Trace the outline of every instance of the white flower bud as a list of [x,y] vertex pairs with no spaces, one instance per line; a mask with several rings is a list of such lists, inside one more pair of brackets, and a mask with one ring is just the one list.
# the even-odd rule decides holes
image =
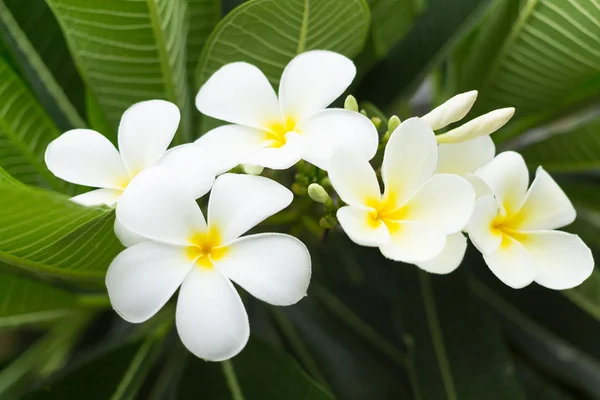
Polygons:
[[444,134],[436,136],[438,143],[456,143],[474,139],[480,137],[489,135],[502,127],[511,119],[515,112],[513,107],[508,108],[498,109],[483,115],[472,120],[459,127],[455,128]]
[[472,107],[477,98],[478,92],[476,90],[460,94],[453,97],[424,116],[420,118],[429,125],[434,131],[445,127],[450,124],[458,121],[465,117]]

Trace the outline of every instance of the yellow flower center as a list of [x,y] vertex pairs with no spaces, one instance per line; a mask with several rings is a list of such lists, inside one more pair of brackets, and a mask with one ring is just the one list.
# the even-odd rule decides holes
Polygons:
[[296,128],[297,122],[295,119],[289,117],[284,121],[275,121],[267,124],[265,132],[265,140],[270,141],[271,143],[271,147],[279,148],[285,145],[287,140],[286,137],[287,133],[293,131],[299,133]]
[[213,261],[217,261],[225,255],[227,251],[227,247],[221,245],[221,238],[217,229],[211,229],[207,232],[193,234],[188,241],[192,244],[187,247],[187,255],[192,260],[196,260],[196,265],[205,268],[213,268]]
[[519,218],[515,218],[515,216],[503,216],[499,214],[490,224],[490,229],[494,235],[500,235],[502,238],[501,247],[505,247],[509,246],[512,242],[510,239],[523,243],[527,235],[523,233],[518,230],[519,222]]
[[388,229],[391,233],[397,232],[400,228],[400,222],[405,219],[408,213],[408,208],[406,205],[399,208],[396,206],[395,195],[391,194],[383,199],[375,198],[367,199],[366,205],[374,209],[374,210],[369,213],[368,218],[368,225],[373,228],[379,227],[382,223],[385,224]]

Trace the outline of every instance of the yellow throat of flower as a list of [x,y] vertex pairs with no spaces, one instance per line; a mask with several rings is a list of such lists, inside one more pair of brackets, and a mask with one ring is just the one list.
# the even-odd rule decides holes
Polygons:
[[203,268],[213,268],[213,261],[217,261],[225,255],[227,251],[227,247],[221,245],[221,238],[218,230],[213,228],[206,232],[193,234],[190,238],[189,241],[191,245],[187,247],[187,254],[190,260],[195,260],[196,265]]
[[271,143],[271,147],[279,148],[285,145],[287,141],[286,136],[287,133],[293,131],[299,133],[296,128],[297,122],[294,118],[289,117],[282,121],[275,121],[270,123],[266,125],[265,140],[270,141]]
[[395,196],[391,194],[382,199],[375,198],[366,200],[366,205],[374,209],[368,215],[368,225],[374,228],[379,227],[382,223],[386,225],[390,233],[397,232],[400,228],[400,221],[404,220],[408,213],[408,207],[404,206],[399,208],[396,205]]

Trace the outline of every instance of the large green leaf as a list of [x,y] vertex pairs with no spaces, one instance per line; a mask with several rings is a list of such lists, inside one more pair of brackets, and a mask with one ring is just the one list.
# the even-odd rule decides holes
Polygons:
[[[274,86],[278,86],[281,73],[286,65],[293,57],[302,52],[315,49],[332,50],[350,57],[355,56],[362,49],[367,36],[370,16],[368,8],[364,0],[331,0],[326,2],[313,0],[291,0],[282,2],[277,0],[254,0],[245,3],[233,10],[218,24],[208,40],[196,69],[196,88],[200,87],[215,71],[225,64],[237,61],[246,61],[259,67]],[[213,125],[208,118],[203,118],[202,132]]]
[[109,399],[116,400],[134,399],[140,386],[161,350],[164,337],[163,332],[158,331],[151,333],[148,337],[114,347],[108,350],[102,349],[85,357],[61,372],[58,376],[23,398],[28,399],[60,400],[71,399],[105,400]]
[[356,96],[362,100],[370,100],[382,108],[387,108],[399,97],[409,95],[438,62],[442,61],[454,44],[469,32],[492,0],[458,0],[452,1],[434,0],[417,19],[412,28],[403,38],[390,49],[388,57],[371,70],[361,82]]
[[[24,75],[44,107],[55,120],[61,129],[65,130],[75,127],[83,127],[85,124],[79,113],[83,108],[84,93],[83,86],[70,55],[59,27],[52,13],[45,2],[37,0],[1,0],[0,5],[0,31],[21,66]],[[73,104],[72,100],[79,106],[78,111]]]
[[22,185],[24,185],[10,175],[10,174],[0,167],[0,183],[7,184]]
[[[481,91],[475,109],[476,113],[491,109],[512,106],[517,108],[516,119],[524,117],[515,128],[506,132],[500,139],[504,139],[545,121],[555,118],[571,106],[597,97],[600,86],[600,8],[596,0],[529,0],[524,3],[510,31],[500,30],[487,38],[487,42],[480,45],[497,51],[471,51],[468,64],[476,67],[463,70],[463,82]],[[509,6],[514,0],[502,0]]]
[[550,172],[573,172],[600,171],[600,118],[596,118],[581,125],[563,132],[557,133],[545,139],[527,146],[519,150],[525,158],[528,164],[533,167],[541,165]]
[[477,276],[471,280],[471,288],[483,301],[489,305],[512,345],[538,366],[552,375],[555,380],[567,384],[587,393],[592,398],[598,398],[600,394],[600,349],[597,338],[600,333],[600,321],[595,320],[559,293],[535,285],[516,291],[504,285],[488,271],[480,259],[477,265]]
[[0,183],[0,261],[29,270],[57,277],[100,282],[112,260],[122,248],[113,231],[114,219],[114,211],[106,208],[87,208],[71,202],[64,196],[42,190]]
[[470,293],[462,271],[456,271],[451,275],[438,276],[426,273],[413,266],[399,265],[392,265],[391,268],[398,268],[398,289],[401,323],[408,337],[409,349],[409,363],[413,370],[413,389],[416,397],[423,399],[520,399],[524,397],[516,377],[513,365],[499,331],[494,323],[484,313],[479,303]]
[[[187,84],[186,63],[185,0],[164,0],[101,2],[90,0],[47,0],[58,20],[66,37],[72,54],[84,80],[115,131],[123,111],[136,102],[156,98],[166,99],[178,105],[183,115],[183,132],[190,132],[191,107]],[[186,137],[178,135],[179,141]]]
[[66,187],[65,183],[57,179],[46,167],[44,161],[44,152],[50,141],[58,137],[59,133],[56,127],[45,113],[24,83],[2,58],[0,61],[0,166],[13,176],[26,184],[49,186],[62,191]]
[[274,350],[264,343],[255,339],[251,339],[243,351],[237,356],[231,360],[223,363],[208,363],[189,355],[188,363],[182,377],[176,398],[179,400],[198,399],[200,392],[203,400],[330,400],[334,397],[314,381],[288,356]]
[[393,46],[406,34],[413,24],[416,15],[420,12],[423,5],[421,1],[413,0],[368,0],[372,15],[371,32],[372,44],[374,47],[376,58],[384,57]]
[[221,0],[186,0],[187,6],[185,14],[188,19],[189,26],[187,36],[187,63],[188,79],[191,86],[194,87],[194,76],[196,67],[198,64],[201,53],[210,34],[220,19],[221,13]]
[[75,294],[65,289],[35,280],[6,272],[0,270],[0,328],[11,327],[34,322],[56,319],[72,314],[78,305],[78,300]]

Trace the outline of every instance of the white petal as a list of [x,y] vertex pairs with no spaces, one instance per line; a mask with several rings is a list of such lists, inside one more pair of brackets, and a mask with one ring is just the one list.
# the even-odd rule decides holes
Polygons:
[[522,244],[530,255],[537,271],[535,278],[536,283],[551,289],[560,290],[569,289],[579,285],[591,275],[594,267],[593,255],[589,247],[576,235],[559,231],[534,231],[525,233],[526,237],[522,240]]
[[440,144],[438,148],[438,161],[436,173],[447,173],[451,174],[464,175],[468,173],[475,173],[476,170],[490,162],[495,157],[495,146],[493,140],[488,136],[478,138],[458,143]]
[[366,159],[346,149],[342,148],[335,151],[330,162],[328,175],[332,185],[341,199],[346,203],[354,207],[363,208],[372,203],[377,204],[381,199],[381,193],[376,174],[372,167]]
[[526,193],[529,180],[528,170],[524,160],[520,154],[510,151],[506,151],[498,155],[488,164],[477,171],[477,175],[483,179],[490,187],[498,200],[509,215],[513,215],[517,213],[522,203]]
[[178,333],[183,343],[188,350],[198,357],[210,361],[221,361],[231,358],[240,352],[245,346],[249,337],[249,322],[244,306],[238,294],[230,281],[213,268],[194,267],[186,277],[181,287],[176,310],[176,324]]
[[145,171],[134,178],[121,198],[117,208],[117,218],[128,229],[139,235],[154,240],[179,245],[187,245],[191,236],[206,231],[206,222],[194,198],[187,192],[181,190],[173,176],[161,167],[156,167]]
[[502,109],[498,109],[474,119],[457,128],[453,129],[446,133],[437,136],[438,143],[455,143],[474,139],[483,136],[489,135],[502,127],[511,119],[515,112],[515,108],[506,108]]
[[58,177],[66,181],[86,186],[116,189],[122,190],[129,180],[129,175],[117,150],[108,139],[96,131],[85,129],[76,129],[66,132],[49,144],[45,153],[45,161],[49,170]]
[[286,67],[281,77],[279,93],[281,112],[284,116],[297,119],[305,118],[327,107],[347,89],[356,75],[356,68],[351,60],[340,54],[331,51],[315,50],[297,55]]
[[363,246],[378,247],[389,242],[390,238],[389,232],[385,224],[380,221],[374,221],[370,218],[370,214],[375,210],[367,210],[346,206],[340,208],[337,212],[337,218],[344,231],[353,242]]
[[373,158],[377,150],[379,139],[376,128],[368,118],[359,113],[341,109],[328,109],[316,114],[299,124],[297,129],[307,140],[305,153],[303,158],[323,170],[327,169],[333,151],[339,147],[343,146],[369,160]]
[[235,62],[223,66],[212,75],[201,88],[196,98],[196,106],[201,113],[228,122],[261,129],[272,121],[281,121],[278,100],[274,90],[264,74],[256,66],[243,62]]
[[402,220],[426,222],[447,235],[458,232],[466,226],[473,211],[475,199],[475,193],[471,185],[464,179],[456,175],[439,174],[432,177],[424,184],[406,204],[406,213]]
[[529,254],[521,244],[511,238],[505,236],[503,242],[494,253],[487,255],[484,254],[484,260],[492,272],[504,283],[512,288],[517,289],[527,286],[533,281],[536,275],[536,271],[532,260]]
[[461,176],[470,183],[475,192],[475,196],[476,200],[484,196],[489,196],[487,195],[493,196],[493,193],[491,189],[484,180],[477,175],[469,173]]
[[128,322],[137,323],[146,321],[159,311],[171,297],[180,285],[192,267],[194,261],[187,257],[184,247],[173,246],[149,241],[128,248],[121,252],[112,262],[107,272],[106,282],[109,298],[114,309]]
[[240,164],[249,157],[268,144],[265,139],[265,135],[264,131],[254,128],[237,125],[226,125],[213,129],[206,133],[195,142],[208,150],[212,157],[213,162],[215,166],[215,173],[220,174],[226,172]]
[[478,92],[475,90],[456,95],[424,116],[420,118],[429,125],[432,130],[437,130],[445,127],[450,124],[460,120],[465,117],[472,107],[477,98]]
[[399,206],[405,203],[425,181],[432,176],[436,168],[438,149],[434,134],[430,127],[418,118],[412,118],[403,122],[392,134],[386,147],[382,167],[382,176],[385,187],[386,195],[394,194],[397,205]]
[[172,140],[178,128],[180,120],[180,112],[175,104],[162,100],[150,100],[135,104],[125,111],[121,119],[118,132],[119,149],[124,162],[130,174],[134,176],[143,170],[155,165],[164,154]]
[[243,163],[258,165],[267,168],[279,170],[287,169],[291,167],[301,160],[305,150],[305,139],[296,132],[291,131],[286,134],[286,143],[281,147],[265,147],[256,151],[248,157],[244,159]]
[[305,245],[299,240],[292,236],[274,233],[266,233],[244,237],[233,242],[228,246],[224,257],[215,262],[215,267],[224,275],[239,285],[255,297],[272,305],[284,306],[295,304],[305,296],[310,282],[311,274],[311,260],[309,252]]
[[70,200],[76,203],[86,206],[92,206],[105,205],[112,206],[117,203],[120,197],[123,192],[121,190],[107,189],[96,189],[88,192],[71,198]]
[[150,240],[140,235],[139,235],[125,227],[119,220],[118,218],[115,218],[114,228],[114,232],[117,237],[123,246],[128,247]]
[[213,187],[208,206],[208,219],[210,227],[218,229],[223,244],[230,242],[258,224],[268,217],[287,207],[293,201],[293,195],[291,191],[280,184],[265,177],[228,173],[218,177]]
[[446,240],[446,244],[442,252],[438,256],[431,260],[418,263],[417,266],[422,269],[428,272],[438,274],[447,274],[455,270],[461,263],[465,254],[467,246],[467,241],[465,236],[460,232],[447,236]]
[[468,226],[469,237],[478,250],[485,255],[496,252],[502,241],[502,233],[492,229],[492,224],[499,213],[499,206],[497,200],[492,196],[483,196],[476,203],[470,220]]
[[174,147],[167,152],[159,161],[158,165],[166,169],[169,173],[173,175],[174,183],[182,190],[188,191],[194,199],[199,198],[209,192],[215,179],[216,169],[213,163],[213,159],[208,150],[196,143],[192,143]]
[[567,225],[573,222],[576,217],[576,212],[571,202],[567,196],[549,174],[540,166],[536,172],[536,176],[526,195],[522,206],[518,214],[515,218],[519,223],[519,229],[525,230],[556,229]]
[[446,236],[436,228],[426,223],[418,222],[403,221],[389,226],[391,237],[390,242],[380,247],[382,254],[386,257],[393,260],[409,263],[419,263],[433,259],[441,253],[445,246],[446,240]]

